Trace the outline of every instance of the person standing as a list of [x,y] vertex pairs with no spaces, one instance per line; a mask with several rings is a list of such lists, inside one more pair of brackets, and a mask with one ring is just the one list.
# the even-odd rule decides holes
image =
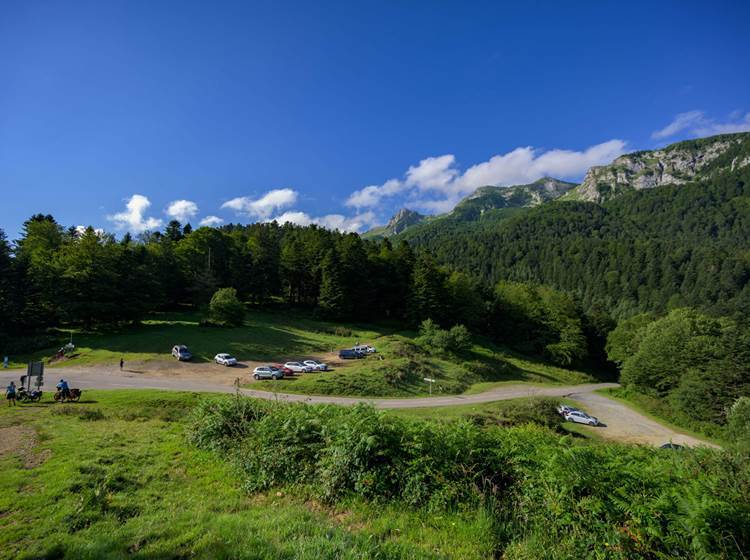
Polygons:
[[119,363],[119,367],[120,371],[122,371],[124,366],[124,362],[123,358],[121,358]]
[[16,406],[16,388],[15,384],[12,380],[9,385],[6,389],[6,398],[8,401],[9,406]]

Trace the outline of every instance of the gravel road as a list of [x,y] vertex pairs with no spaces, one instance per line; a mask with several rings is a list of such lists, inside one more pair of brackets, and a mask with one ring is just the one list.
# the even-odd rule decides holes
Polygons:
[[[367,398],[327,396],[313,396],[247,389],[239,390],[246,396],[284,402],[320,403],[343,405],[366,403],[381,409],[395,409],[478,404],[530,396],[565,397],[578,401],[584,410],[599,418],[607,426],[582,428],[604,438],[622,442],[657,446],[669,441],[690,446],[716,446],[670,429],[619,402],[594,393],[598,389],[617,387],[615,383],[603,383],[561,386],[545,386],[519,383],[503,385],[478,394],[412,398]],[[242,384],[247,384],[247,369],[219,368],[210,366],[192,367],[184,364],[160,365],[147,364],[148,366],[127,367],[122,373],[117,366],[102,366],[50,368],[45,372],[46,382],[45,389],[50,392],[58,379],[63,376],[71,386],[87,389],[151,389],[202,392],[231,393],[235,391],[233,383],[238,376],[244,377]],[[10,380],[18,380],[22,370],[0,371],[0,381],[5,387]],[[279,389],[283,388],[283,381],[279,381]]]

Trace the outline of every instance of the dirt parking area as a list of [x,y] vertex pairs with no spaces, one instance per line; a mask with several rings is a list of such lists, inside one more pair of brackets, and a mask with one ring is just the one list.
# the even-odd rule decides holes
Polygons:
[[[232,386],[238,377],[241,384],[253,383],[252,373],[255,367],[273,364],[283,363],[292,359],[287,359],[282,361],[241,361],[235,366],[228,367],[219,365],[213,362],[181,362],[174,360],[144,361],[126,361],[123,370],[119,370],[119,364],[104,364],[89,366],[67,366],[63,368],[48,369],[45,373],[46,383],[45,389],[50,391],[54,384],[50,382],[66,375],[91,374],[104,377],[111,376],[124,377],[166,379],[193,382],[206,382],[212,385],[221,385]],[[330,369],[337,369],[349,365],[344,361],[339,359],[337,353],[326,353],[293,358],[296,361],[311,359],[327,363]]]

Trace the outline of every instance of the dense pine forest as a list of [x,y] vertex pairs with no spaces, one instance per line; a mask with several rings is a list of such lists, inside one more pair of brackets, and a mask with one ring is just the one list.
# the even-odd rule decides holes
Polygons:
[[441,262],[476,275],[489,284],[502,280],[547,284],[575,295],[586,309],[603,308],[619,319],[644,311],[662,312],[680,306],[694,306],[713,313],[745,317],[750,310],[750,252],[750,166],[711,178],[686,184],[625,193],[602,205],[588,202],[560,201],[526,210],[509,218],[499,210],[473,222],[448,220],[444,227],[426,227],[405,232],[404,236],[413,246],[426,248]]

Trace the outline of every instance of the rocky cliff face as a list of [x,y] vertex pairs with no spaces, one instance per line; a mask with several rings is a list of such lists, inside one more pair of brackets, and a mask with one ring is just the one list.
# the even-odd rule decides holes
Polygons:
[[386,233],[388,235],[396,235],[412,225],[416,225],[424,220],[425,216],[407,208],[402,208],[394,215],[385,227]]
[[576,187],[576,183],[571,183],[548,177],[544,177],[530,184],[507,187],[501,187],[489,186],[481,187],[457,205],[451,215],[457,218],[468,219],[476,219],[487,211],[500,208],[513,208],[532,207],[559,198]]
[[677,185],[703,178],[718,170],[734,169],[750,164],[750,154],[747,150],[750,145],[750,133],[741,133],[713,137],[674,144],[660,150],[636,152],[619,157],[609,165],[590,168],[581,185],[570,194],[570,198],[587,201],[602,203],[623,192],[653,188],[666,184]]

